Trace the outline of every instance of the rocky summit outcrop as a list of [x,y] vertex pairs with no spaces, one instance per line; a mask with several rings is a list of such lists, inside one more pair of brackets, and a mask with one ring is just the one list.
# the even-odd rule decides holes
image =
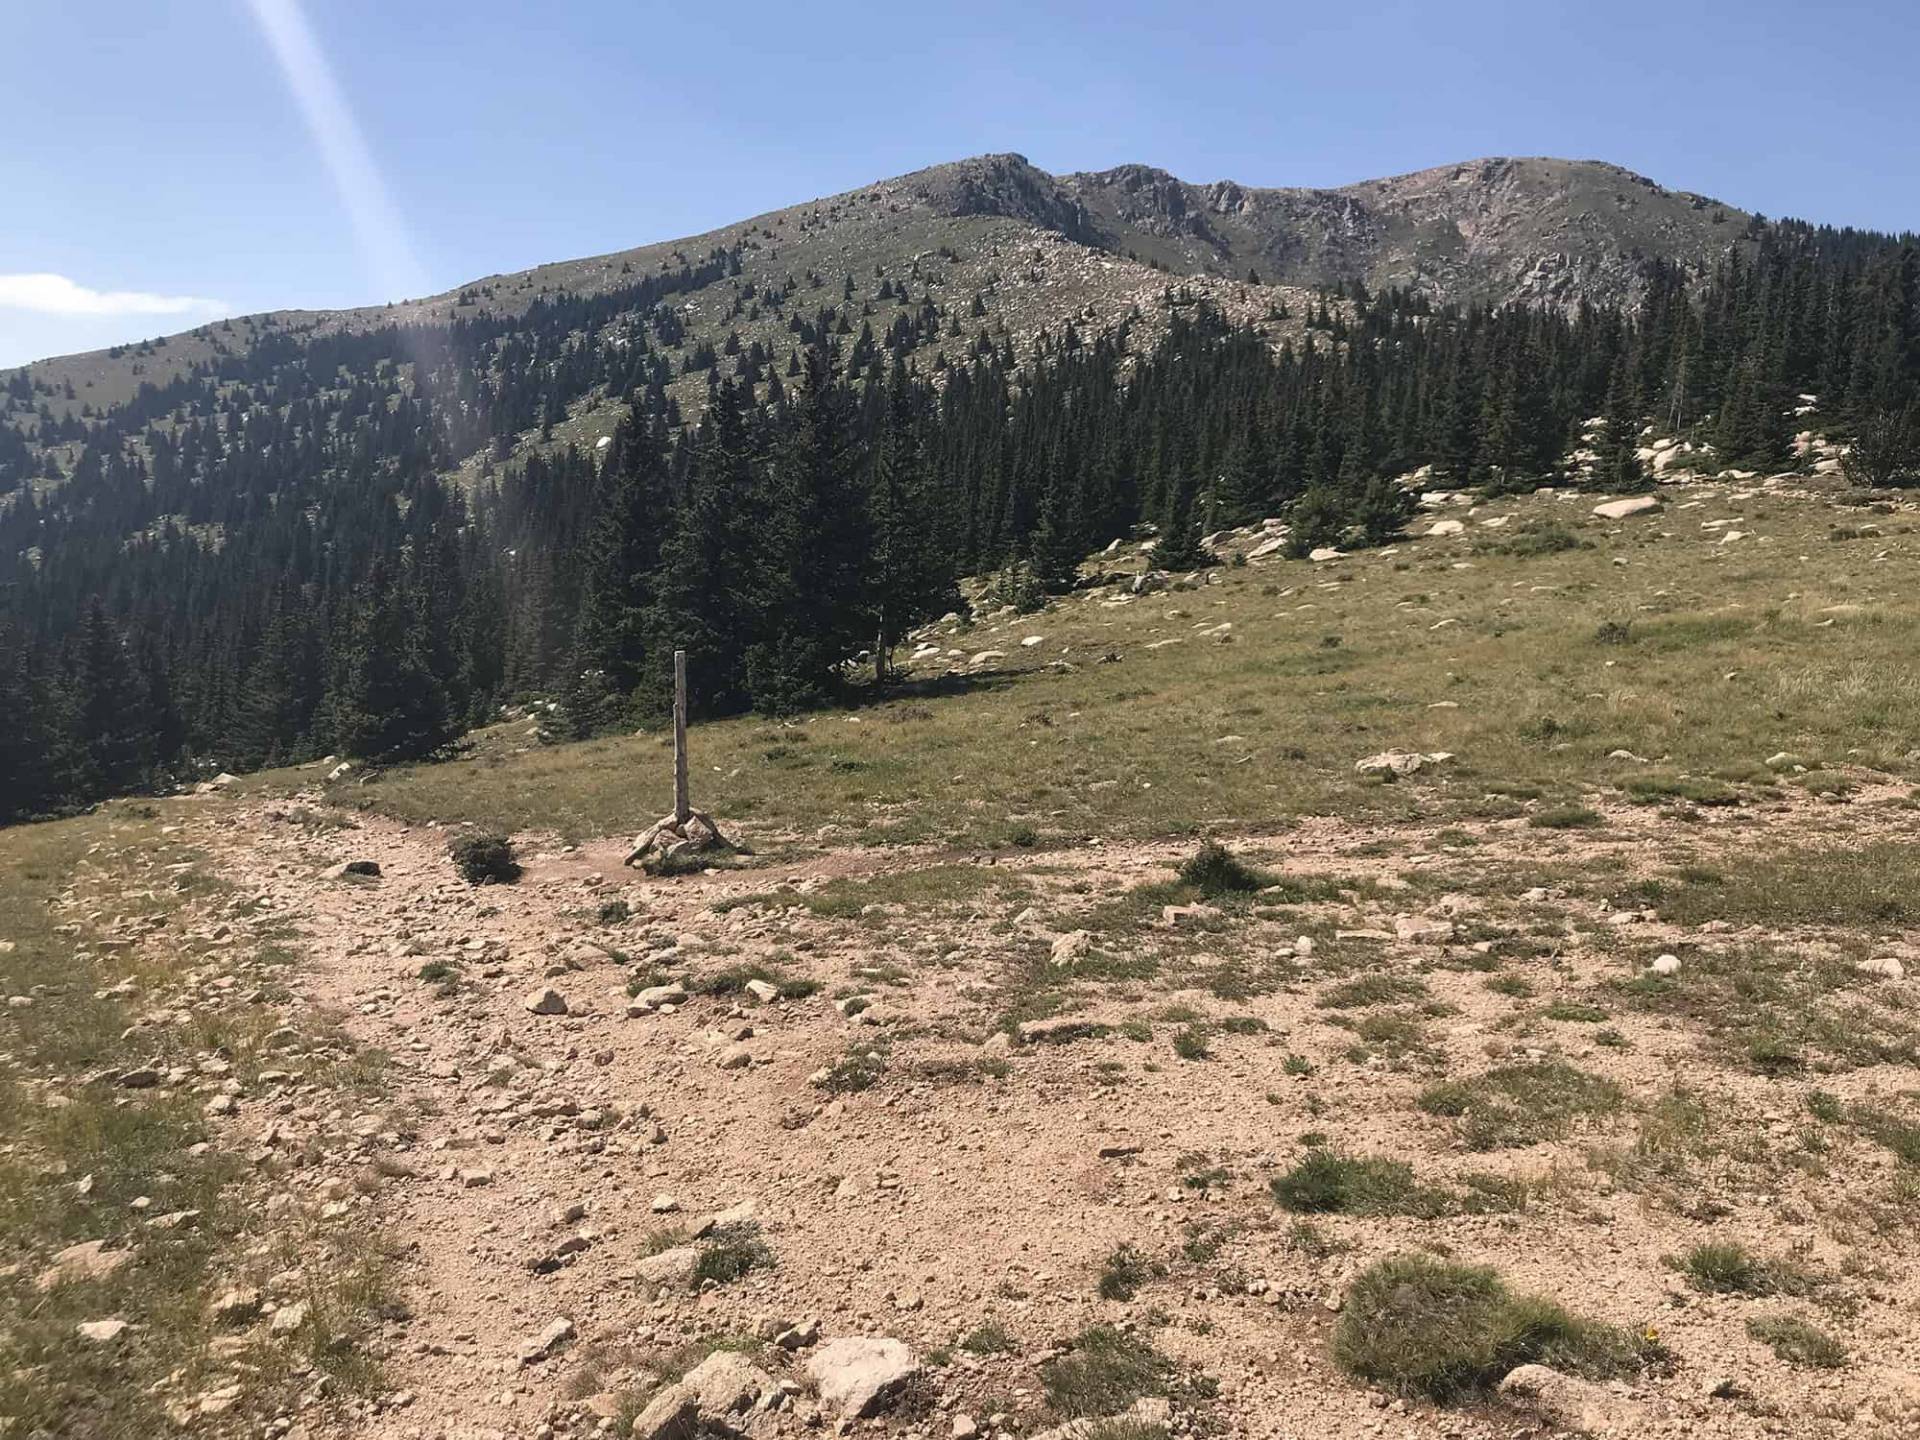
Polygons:
[[1402,286],[1451,302],[1629,303],[1638,297],[1649,259],[1660,258],[1697,272],[1712,264],[1747,231],[1751,217],[1707,197],[1668,189],[1620,167],[1595,161],[1495,157],[1327,189],[1252,187],[1228,181],[1197,185],[1140,164],[1062,178],[1061,189],[1090,219],[1101,244],[1188,273],[1209,273],[1312,288]]

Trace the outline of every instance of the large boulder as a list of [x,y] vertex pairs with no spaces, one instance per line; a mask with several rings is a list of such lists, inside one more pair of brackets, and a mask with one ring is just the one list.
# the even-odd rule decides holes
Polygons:
[[1650,495],[1641,495],[1601,503],[1593,507],[1592,514],[1599,519],[1618,520],[1641,514],[1657,511],[1662,507],[1659,499]]
[[841,1337],[819,1346],[809,1357],[805,1368],[823,1400],[849,1418],[863,1418],[879,1413],[919,1371],[919,1364],[911,1349],[898,1339],[875,1337]]

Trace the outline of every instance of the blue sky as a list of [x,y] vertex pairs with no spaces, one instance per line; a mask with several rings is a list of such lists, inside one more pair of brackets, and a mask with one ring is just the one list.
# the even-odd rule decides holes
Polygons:
[[486,274],[698,232],[751,214],[965,154],[1013,149],[1056,172],[1145,161],[1198,181],[1331,185],[1495,153],[1603,158],[1748,209],[1891,229],[1920,228],[1920,124],[1910,98],[1920,10],[1913,0],[1675,0],[1254,3],[867,5],[732,2],[674,6],[599,0],[78,0],[7,8],[0,36],[0,365],[187,328],[217,313],[359,304],[444,289]]

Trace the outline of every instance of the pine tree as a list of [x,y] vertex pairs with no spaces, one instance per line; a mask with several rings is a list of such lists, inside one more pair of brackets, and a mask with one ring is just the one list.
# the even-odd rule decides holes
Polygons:
[[1595,487],[1613,492],[1634,493],[1651,487],[1651,478],[1638,456],[1640,424],[1640,409],[1633,391],[1624,355],[1613,367],[1591,479]]
[[959,603],[952,551],[946,543],[944,523],[929,487],[915,409],[917,395],[902,362],[896,359],[887,385],[885,421],[874,456],[867,493],[868,529],[871,540],[864,602],[873,636],[875,682],[887,682],[893,653],[909,629]]
[[51,694],[33,670],[24,637],[14,623],[0,616],[0,714],[10,718],[0,729],[0,825],[47,813],[55,801],[51,726],[57,721]]
[[770,468],[767,509],[747,578],[754,635],[744,657],[745,679],[756,709],[781,715],[819,702],[833,687],[839,667],[869,635],[865,610],[866,514],[852,462],[848,396],[839,384],[829,352],[816,348],[807,358],[804,390],[793,404],[788,433],[779,442]]
[[635,406],[621,425],[600,472],[597,511],[585,551],[582,599],[563,707],[573,734],[584,736],[632,718],[628,712],[645,679],[650,651],[650,617],[668,495],[661,441],[649,417]]
[[70,686],[75,739],[81,771],[81,799],[88,800],[144,787],[151,777],[153,762],[153,739],[141,686],[122,637],[97,597],[89,603],[75,645]]
[[424,653],[423,640],[414,623],[417,607],[400,583],[377,571],[361,590],[333,704],[332,729],[341,748],[349,755],[383,764],[426,758],[446,748],[461,729],[448,709],[445,689]]
[[1289,514],[1288,553],[1292,558],[1304,559],[1315,549],[1334,545],[1340,539],[1347,522],[1346,508],[1335,491],[1329,486],[1316,484],[1308,487],[1294,503]]
[[1214,488],[1214,523],[1223,527],[1237,527],[1257,521],[1269,513],[1274,487],[1264,429],[1250,418],[1243,421],[1239,433],[1228,449],[1226,459]]
[[303,757],[318,695],[314,691],[308,643],[297,597],[283,597],[260,643],[242,695],[228,754],[235,767],[248,768],[280,764]]
[[754,437],[748,427],[737,388],[725,384],[716,391],[695,441],[684,489],[664,539],[648,618],[647,673],[642,702],[663,713],[670,698],[672,651],[681,647],[690,653],[689,704],[699,714],[731,713],[749,707],[752,694],[745,675],[745,655],[756,638],[745,590],[759,579],[753,572],[764,563],[760,516],[768,502]]
[[1175,573],[1197,570],[1212,563],[1212,557],[1202,544],[1196,507],[1196,485],[1189,472],[1170,479],[1166,486],[1157,540],[1151,555],[1154,568]]

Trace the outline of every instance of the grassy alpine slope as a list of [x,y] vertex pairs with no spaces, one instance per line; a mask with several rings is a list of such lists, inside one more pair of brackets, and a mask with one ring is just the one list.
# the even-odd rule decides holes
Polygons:
[[[695,790],[700,805],[757,833],[841,842],[1014,846],[1284,827],[1303,814],[1394,820],[1537,817],[1575,805],[1770,797],[1820,781],[1768,770],[1766,758],[1790,751],[1809,773],[1838,764],[1910,773],[1920,688],[1904,658],[1920,602],[1902,580],[1917,555],[1906,514],[1729,482],[1673,491],[1664,512],[1612,524],[1589,515],[1593,497],[1549,493],[1475,506],[1464,531],[1318,565],[1275,558],[1216,569],[1202,588],[1129,596],[1137,554],[1104,557],[1118,581],[1053,603],[1044,613],[933,627],[911,691],[870,707],[780,723],[748,718],[695,728]],[[548,748],[532,743],[530,720],[489,731],[467,759],[339,785],[336,798],[403,818],[583,837],[637,830],[669,806],[664,734]],[[1356,760],[1392,748],[1454,754],[1425,784],[1387,785],[1354,770]]]

